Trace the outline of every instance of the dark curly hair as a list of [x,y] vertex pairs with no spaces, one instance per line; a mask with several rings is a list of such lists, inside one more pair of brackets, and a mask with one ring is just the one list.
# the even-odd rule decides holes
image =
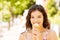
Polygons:
[[31,6],[28,12],[26,19],[26,29],[31,28],[32,30],[32,25],[30,21],[31,15],[32,12],[36,10],[40,11],[41,13],[42,11],[44,21],[43,22],[43,27],[49,29],[50,29],[50,25],[48,21],[47,14],[43,6],[41,5],[34,5],[32,6]]

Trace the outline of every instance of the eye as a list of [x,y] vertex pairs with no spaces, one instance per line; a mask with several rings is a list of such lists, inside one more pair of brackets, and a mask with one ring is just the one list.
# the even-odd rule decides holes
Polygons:
[[38,16],[38,18],[41,18],[41,16]]
[[35,18],[33,16],[30,18]]

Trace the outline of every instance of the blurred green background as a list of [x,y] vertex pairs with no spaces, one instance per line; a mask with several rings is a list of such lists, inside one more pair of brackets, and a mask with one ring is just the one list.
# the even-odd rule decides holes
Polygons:
[[[0,22],[3,21],[4,22],[8,22],[9,26],[8,29],[10,29],[10,19],[12,19],[12,23],[15,17],[16,19],[19,15],[23,16],[24,10],[29,9],[29,7],[35,4],[36,4],[36,0],[0,0]],[[45,3],[45,8],[47,9],[48,19],[49,17],[49,22],[53,24],[58,24],[60,27],[60,9],[57,5],[57,2],[54,0],[47,0],[47,1],[46,5]],[[46,1],[46,0],[43,0],[45,1]],[[59,5],[60,5],[60,4],[59,3]]]
[[[18,16],[19,15],[23,15],[24,10],[29,9],[30,6],[36,3],[36,0],[0,0],[0,12],[2,13],[0,13],[2,17],[0,17],[0,20],[7,21],[9,22],[11,20],[8,20],[12,17],[13,18]],[[49,19],[52,23],[55,23],[60,24],[60,9],[58,9],[58,6],[57,8],[55,0],[47,0],[46,8],[48,9],[48,13],[47,11]]]

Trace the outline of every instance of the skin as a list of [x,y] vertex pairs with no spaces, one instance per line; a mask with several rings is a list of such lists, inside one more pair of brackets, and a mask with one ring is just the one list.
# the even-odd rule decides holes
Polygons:
[[[40,11],[36,10],[31,13],[31,18],[30,19],[31,23],[33,26],[32,25],[33,30],[32,28],[33,33],[33,37],[37,37],[35,38],[37,39],[41,38],[39,39],[42,40],[42,34],[39,33],[47,30],[43,27],[43,22],[44,18],[43,20],[43,15]],[[35,23],[39,25],[36,27],[36,25],[34,25]],[[33,40],[35,40],[34,38]],[[39,35],[38,36],[38,34],[39,34]]]
[[[42,31],[44,29],[43,26],[43,16],[41,12],[37,10],[33,11],[31,14],[31,19],[30,17],[31,24],[34,26],[31,27],[34,29],[36,29]],[[35,26],[37,25],[34,25],[32,24],[35,24],[35,23],[39,25],[36,27]]]
[[[46,32],[48,30],[48,34],[47,37],[46,35],[47,40],[58,40],[55,32],[51,30],[49,30],[48,29],[43,27],[43,20],[44,22],[43,16],[41,12],[37,10],[36,10],[32,12],[31,15],[30,22],[31,20],[32,27],[32,31],[29,32],[29,34],[32,34],[33,39],[31,40],[43,40],[44,33],[42,32]],[[24,40],[25,37],[23,36],[27,33],[23,33],[20,37],[19,40]],[[33,24],[37,23],[38,24],[37,28],[36,25]]]

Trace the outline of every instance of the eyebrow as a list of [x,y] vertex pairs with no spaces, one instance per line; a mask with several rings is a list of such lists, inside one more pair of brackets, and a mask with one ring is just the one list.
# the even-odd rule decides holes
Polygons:
[[[40,14],[37,16],[42,16]],[[31,16],[33,16],[32,14]],[[35,15],[34,14],[34,16],[35,16]]]

